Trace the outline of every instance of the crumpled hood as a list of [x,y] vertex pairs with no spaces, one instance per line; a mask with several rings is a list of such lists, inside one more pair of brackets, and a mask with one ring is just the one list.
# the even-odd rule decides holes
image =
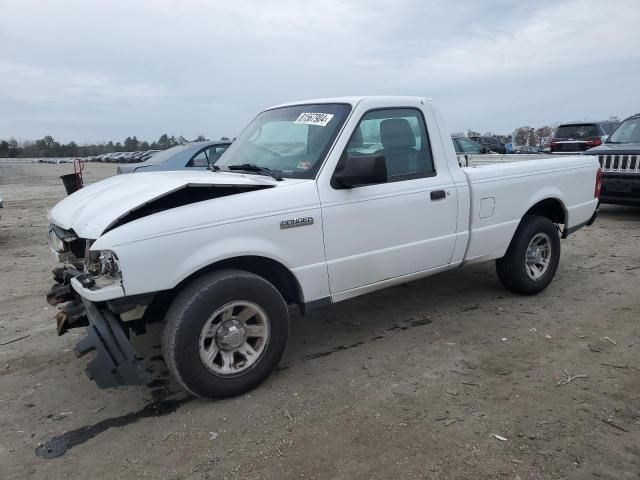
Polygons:
[[84,187],[61,201],[51,209],[48,215],[49,221],[64,229],[73,230],[80,238],[96,239],[109,227],[133,210],[153,201],[189,186],[214,186],[227,187],[234,186],[247,188],[256,187],[275,187],[285,184],[290,184],[298,180],[275,181],[269,177],[236,173],[200,171],[196,172],[170,171],[172,172],[155,172],[117,175]]

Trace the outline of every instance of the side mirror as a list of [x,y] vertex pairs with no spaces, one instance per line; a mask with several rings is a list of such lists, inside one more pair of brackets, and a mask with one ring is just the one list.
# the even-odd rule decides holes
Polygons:
[[369,156],[343,156],[334,175],[335,185],[339,188],[351,188],[359,186],[382,183],[387,182],[387,174],[386,161],[384,155],[373,155]]
[[605,135],[601,137],[601,143],[606,143],[609,137],[609,135]]
[[481,153],[483,154],[487,154],[491,152],[491,151],[488,147],[484,146],[482,146],[481,149]]

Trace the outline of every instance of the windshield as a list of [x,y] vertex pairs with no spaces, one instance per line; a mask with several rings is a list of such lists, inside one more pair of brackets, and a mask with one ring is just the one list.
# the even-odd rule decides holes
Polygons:
[[616,130],[612,133],[607,142],[608,143],[640,143],[640,116],[623,121]]
[[599,137],[600,135],[597,125],[593,124],[582,124],[578,125],[565,125],[559,126],[555,134],[555,138],[560,139],[584,139],[596,137]]
[[296,178],[313,178],[351,109],[347,104],[310,104],[278,108],[260,113],[237,138],[215,165],[225,171],[230,166],[249,164],[279,171],[283,177]]

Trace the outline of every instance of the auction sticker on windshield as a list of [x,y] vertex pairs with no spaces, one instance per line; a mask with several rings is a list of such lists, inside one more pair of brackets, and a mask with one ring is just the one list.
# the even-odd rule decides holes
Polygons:
[[326,126],[331,120],[334,116],[333,114],[325,113],[319,113],[303,112],[297,118],[294,123],[298,124],[302,124],[322,126]]

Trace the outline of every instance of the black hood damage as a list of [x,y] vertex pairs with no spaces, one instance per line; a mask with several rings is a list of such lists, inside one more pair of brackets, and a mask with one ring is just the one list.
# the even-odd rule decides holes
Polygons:
[[255,191],[274,187],[270,185],[187,185],[179,189],[173,191],[164,196],[157,198],[130,211],[125,215],[109,226],[103,233],[106,233],[130,222],[161,212],[187,205],[233,195]]

